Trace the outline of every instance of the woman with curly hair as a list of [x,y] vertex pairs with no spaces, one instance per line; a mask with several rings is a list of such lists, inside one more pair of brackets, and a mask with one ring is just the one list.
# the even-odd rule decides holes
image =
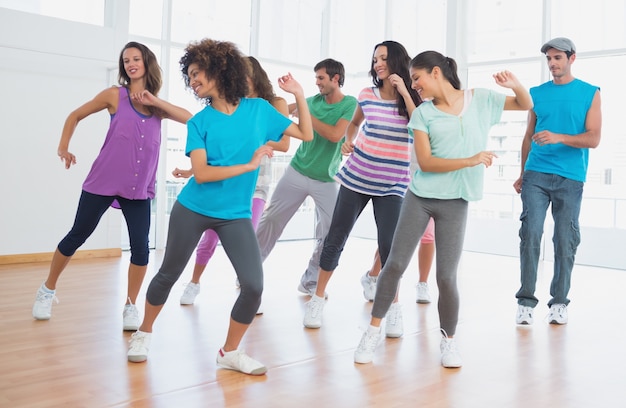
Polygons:
[[[196,260],[191,281],[188,282],[180,299],[182,305],[192,305],[200,291],[200,278],[213,255],[219,241],[215,230],[209,229],[203,235],[196,249]],[[265,99],[274,107],[285,116],[289,116],[288,106],[285,99],[276,95],[274,91],[269,77],[256,58],[248,55],[247,59],[249,70],[247,78],[249,86],[248,97]],[[254,192],[252,204],[252,220],[253,226],[256,230],[268,197],[271,178],[271,160],[266,157],[261,162],[257,184]],[[290,140],[289,136],[283,136],[279,142],[268,141],[268,145],[276,151],[286,152],[289,148]],[[191,177],[191,170],[181,170],[177,168],[173,172],[174,177]],[[258,314],[262,313],[259,308]]]
[[207,106],[187,122],[187,136],[186,153],[191,159],[193,176],[182,190],[172,208],[165,253],[161,267],[150,283],[146,294],[145,317],[138,331],[132,335],[127,359],[132,362],[146,361],[154,322],[162,309],[174,284],[178,280],[205,230],[214,229],[235,270],[241,286],[240,293],[232,308],[226,341],[217,354],[217,366],[253,375],[263,375],[268,369],[238,348],[260,305],[263,288],[263,273],[260,253],[251,219],[251,203],[257,179],[259,166],[263,158],[272,156],[272,149],[266,142],[280,140],[283,134],[307,141],[313,138],[312,125],[302,86],[289,74],[278,79],[280,88],[295,96],[297,106],[302,115],[297,125],[261,98],[246,98],[249,88],[247,80],[248,68],[245,58],[233,43],[206,39],[188,44],[179,63],[186,86],[192,89],[196,96],[206,102]]

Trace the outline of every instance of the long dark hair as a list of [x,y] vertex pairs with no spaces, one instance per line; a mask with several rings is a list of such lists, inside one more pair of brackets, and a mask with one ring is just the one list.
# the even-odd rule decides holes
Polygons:
[[[120,52],[118,64],[118,84],[127,88],[130,83],[130,79],[124,67],[124,61],[123,57],[124,51],[130,48],[136,48],[141,52],[145,71],[145,89],[154,95],[157,96],[162,86],[162,72],[155,55],[148,47],[143,44],[132,41],[126,44]],[[158,112],[156,108],[152,106],[147,106],[148,111],[152,113]]]
[[424,69],[430,74],[435,66],[439,67],[442,73],[446,79],[455,89],[460,90],[461,88],[461,82],[458,76],[457,69],[457,63],[453,58],[447,57],[436,51],[424,51],[412,59],[410,63],[410,67],[416,69]]
[[[420,106],[421,100],[417,92],[411,88],[411,81],[409,71],[409,66],[410,58],[404,46],[396,41],[386,40],[376,45],[372,54],[373,56],[379,46],[383,46],[387,47],[387,67],[390,73],[394,73],[398,75],[402,78],[411,97],[416,106]],[[404,98],[397,92],[396,100],[399,114],[409,119],[411,112],[408,112]],[[374,84],[378,89],[383,85],[383,81],[378,78],[374,68],[374,61],[372,57],[370,72],[369,73],[372,78]]]
[[248,56],[249,74],[252,84],[256,93],[259,97],[271,102],[276,96],[269,78],[266,72],[262,67],[259,61],[254,56]]

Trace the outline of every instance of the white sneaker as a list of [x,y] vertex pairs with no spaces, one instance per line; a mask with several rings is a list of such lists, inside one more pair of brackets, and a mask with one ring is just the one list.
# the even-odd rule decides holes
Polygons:
[[377,276],[370,276],[369,271],[365,271],[367,272],[361,277],[360,281],[362,285],[363,289],[363,294],[366,300],[370,301],[370,302],[374,300],[376,292]]
[[51,317],[52,302],[59,303],[58,299],[55,295],[56,291],[48,292],[43,289],[44,283],[37,290],[35,301],[33,305],[32,312],[33,317],[37,320],[49,320]]
[[132,303],[124,306],[123,315],[123,331],[137,331],[140,325],[139,314],[137,307]]
[[237,371],[247,374],[254,375],[262,375],[267,372],[267,368],[261,363],[251,358],[242,350],[234,350],[230,352],[226,352],[221,348],[219,349],[216,361],[219,367]]
[[385,317],[385,333],[386,337],[393,338],[397,338],[403,336],[403,319],[401,307],[400,303],[392,303]]
[[431,301],[431,297],[430,297],[428,284],[425,282],[419,282],[416,286],[416,303],[424,304],[432,302]]
[[363,334],[359,344],[354,354],[354,363],[364,364],[372,362],[375,350],[380,340],[381,336],[381,332],[374,333],[370,333],[367,329]]
[[560,325],[568,323],[568,318],[567,305],[563,304],[553,304],[550,308],[548,320],[550,324],[558,324]]
[[137,331],[133,333],[129,342],[130,344],[127,356],[129,362],[143,362],[147,360],[150,343],[152,334],[145,332]]
[[186,286],[184,292],[180,299],[180,305],[189,305],[193,304],[196,298],[200,291],[200,284],[192,283],[194,282],[189,282]]
[[448,368],[457,368],[462,366],[462,360],[459,352],[458,347],[454,338],[449,338],[444,336],[441,340],[440,346],[441,354],[441,363],[443,367]]
[[533,313],[534,309],[531,307],[518,304],[518,307],[516,317],[516,323],[520,325],[533,325]]
[[315,295],[313,295],[309,301],[305,303],[305,313],[303,321],[303,325],[307,328],[312,328],[316,329],[321,327],[322,321],[323,310],[325,303],[325,299],[322,298]]

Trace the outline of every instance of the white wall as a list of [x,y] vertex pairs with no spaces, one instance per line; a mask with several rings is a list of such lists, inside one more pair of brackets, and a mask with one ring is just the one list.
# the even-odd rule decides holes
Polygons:
[[[66,171],[56,152],[64,121],[70,112],[111,84],[109,70],[117,71],[117,59],[122,45],[115,29],[70,22],[0,8],[0,139],[0,162],[2,177],[2,199],[0,203],[0,255],[53,252],[60,239],[71,229],[83,181],[102,144],[108,128],[109,116],[105,110],[80,122],[69,147],[77,157],[77,165]],[[116,210],[108,210],[94,234],[81,249],[119,248],[121,232],[120,213]]]

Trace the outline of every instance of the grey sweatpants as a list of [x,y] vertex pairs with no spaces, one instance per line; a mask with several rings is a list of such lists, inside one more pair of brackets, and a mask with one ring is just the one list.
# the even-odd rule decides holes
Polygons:
[[246,218],[240,219],[227,220],[208,217],[192,211],[186,208],[176,201],[171,212],[165,252],[162,264],[158,272],[153,278],[148,288],[146,298],[151,305],[161,305],[165,303],[173,286],[180,276],[186,266],[204,231],[211,229],[217,233],[224,249],[235,270],[241,290],[231,312],[232,319],[239,323],[250,324],[253,320],[261,302],[261,297],[263,290],[263,269],[259,249],[251,219]]
[[462,199],[445,200],[422,198],[417,196],[409,190],[405,196],[391,246],[391,250],[377,281],[377,288],[371,315],[377,318],[384,318],[396,294],[400,280],[411,259],[431,217],[435,220],[435,245],[437,249],[436,264],[436,279],[439,291],[438,308],[441,327],[449,337],[454,335],[458,321],[459,305],[459,296],[457,286],[457,271],[462,252],[467,218],[468,202]]
[[289,221],[308,196],[313,198],[315,205],[315,247],[306,270],[301,278],[301,283],[305,288],[314,290],[316,286],[321,252],[323,247],[323,241],[329,229],[337,197],[338,187],[337,182],[322,182],[303,175],[289,165],[279,181],[272,195],[268,206],[264,211],[258,226],[256,233],[263,261],[268,257]]

